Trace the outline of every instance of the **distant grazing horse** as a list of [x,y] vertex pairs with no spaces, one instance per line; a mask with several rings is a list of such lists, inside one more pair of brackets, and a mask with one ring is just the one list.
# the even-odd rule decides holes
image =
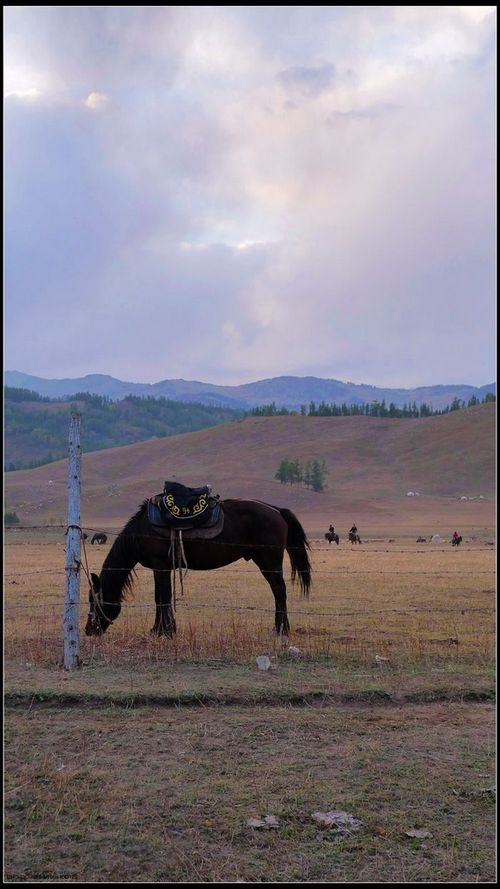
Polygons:
[[331,544],[331,542],[335,542],[338,546],[339,542],[339,536],[337,533],[333,532],[326,532],[325,535],[325,539],[328,540],[329,544]]
[[96,532],[93,536],[91,540],[91,544],[97,543],[98,544],[103,544],[107,542],[107,535],[104,533],[100,532]]
[[356,543],[361,544],[362,542],[360,536],[350,531],[348,537],[348,538],[351,543],[352,544]]
[[462,536],[460,535],[455,538],[452,539],[451,544],[455,546],[459,546],[462,541]]
[[416,542],[419,543],[427,543],[426,538],[419,536]]
[[[260,501],[229,499],[220,501],[224,515],[223,529],[216,537],[204,539],[186,536],[190,532],[183,532],[182,544],[187,568],[195,570],[210,570],[228,565],[242,558],[255,563],[270,586],[275,600],[275,629],[277,634],[288,635],[289,631],[286,598],[286,587],[283,575],[283,559],[285,548],[290,558],[292,582],[298,577],[302,594],[308,596],[311,583],[311,566],[308,553],[309,545],[304,530],[296,517],[289,509],[276,507]],[[101,635],[119,615],[124,594],[131,589],[134,577],[133,569],[138,563],[154,571],[156,615],[152,633],[173,636],[176,628],[172,604],[171,572],[174,568],[171,539],[155,529],[148,519],[146,500],[116,538],[103,564],[100,576],[92,573],[89,594],[90,608],[85,631],[87,635]]]

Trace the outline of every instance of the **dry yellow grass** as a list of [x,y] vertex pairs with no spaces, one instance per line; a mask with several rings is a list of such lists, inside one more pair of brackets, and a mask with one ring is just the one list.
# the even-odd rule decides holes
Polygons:
[[[302,649],[302,658],[294,659],[273,635],[273,598],[257,568],[244,562],[214,572],[189,572],[177,608],[178,633],[175,640],[153,638],[149,632],[155,615],[152,572],[138,569],[134,595],[103,640],[84,637],[87,583],[82,577],[81,636],[82,670],[61,671],[65,543],[48,531],[10,532],[5,547],[6,750],[6,877],[12,881],[289,882],[487,882],[494,879],[494,714],[491,669],[494,652],[494,550],[483,543],[469,543],[460,548],[378,540],[356,547],[312,540],[313,588],[307,601],[289,586],[290,643]],[[310,813],[336,808],[352,814],[364,823],[360,832],[344,838],[317,828]],[[261,834],[248,828],[247,818],[275,813],[281,828]],[[90,571],[99,571],[109,545],[87,548]],[[262,674],[255,666],[255,654],[273,656],[276,669]],[[429,829],[430,840],[411,840],[404,832],[413,827]]]
[[[397,883],[495,882],[494,705],[456,702],[390,707],[244,707],[224,706],[170,709],[154,707],[134,709],[38,707],[6,710],[5,875],[7,882],[289,882],[384,882]],[[363,823],[360,830],[344,837],[318,827],[311,813],[343,809]],[[273,813],[280,825],[275,831],[255,831],[248,827],[247,818]],[[415,827],[429,831],[427,840],[411,840],[405,832]]]
[[[345,542],[338,547],[317,539],[312,542],[313,584],[310,599],[303,599],[288,582],[288,603],[291,627],[290,643],[299,647],[305,656],[330,655],[373,661],[376,655],[396,664],[430,655],[464,659],[489,658],[494,654],[495,555],[492,547],[469,543],[456,550],[449,545],[414,544],[395,539],[394,544],[380,539],[356,548]],[[87,639],[83,632],[87,611],[88,583],[83,572],[81,586],[81,645],[83,658],[118,660],[172,657],[179,661],[207,657],[236,658],[282,648],[273,635],[274,600],[267,584],[254,564],[241,562],[213,572],[188,572],[181,596],[177,579],[177,635],[174,641],[150,637],[154,616],[153,573],[138,566],[133,598],[125,603],[120,616],[102,640]],[[10,532],[5,547],[5,632],[6,656],[37,663],[58,663],[62,650],[62,617],[66,583],[64,567],[65,543],[46,532]],[[85,547],[89,570],[99,572],[109,546]],[[286,557],[285,578],[290,576]]]

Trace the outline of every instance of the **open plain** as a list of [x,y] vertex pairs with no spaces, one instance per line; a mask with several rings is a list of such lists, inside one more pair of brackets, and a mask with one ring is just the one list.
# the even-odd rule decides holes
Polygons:
[[[495,878],[494,702],[495,569],[493,415],[487,406],[425,421],[302,423],[302,418],[246,421],[207,431],[83,456],[82,527],[88,533],[107,531],[107,544],[82,547],[81,598],[81,668],[69,674],[61,668],[66,539],[64,519],[65,462],[6,476],[7,504],[19,513],[23,525],[5,532],[5,691],[6,735],[5,878],[11,882],[176,882],[493,882]],[[116,622],[102,639],[83,635],[87,611],[87,572],[98,571],[117,534],[141,501],[174,475],[195,485],[209,480],[222,496],[251,496],[292,508],[310,537],[314,584],[306,600],[288,583],[290,639],[276,639],[273,632],[274,601],[266,582],[252,563],[241,562],[212,572],[187,572],[182,593],[177,581],[176,638],[153,638],[154,598],[152,574],[138,565],[134,588]],[[280,458],[327,459],[329,488],[322,494],[279,484],[272,475]],[[343,811],[356,820],[346,830],[318,823],[313,814]],[[340,534],[341,545],[328,544],[323,534],[332,520]],[[345,532],[355,520],[364,543],[349,545]],[[261,672],[255,659],[267,654],[271,668]],[[460,548],[449,545],[454,529],[464,536]],[[254,824],[271,814],[276,823]],[[429,542],[436,532],[443,542]]]
[[[149,633],[154,617],[152,574],[139,568],[133,598],[128,599],[117,622],[102,639],[81,638],[82,669],[70,674],[61,669],[64,584],[64,542],[54,531],[9,531],[6,546],[6,829],[5,874],[8,881],[180,882],[271,881],[489,882],[494,880],[494,550],[485,540],[471,540],[460,548],[379,537],[356,547],[312,539],[313,587],[308,601],[289,585],[290,640],[277,641],[273,634],[273,599],[258,570],[246,562],[208,573],[188,572],[177,602],[178,633],[174,640],[153,638]],[[343,810],[363,823],[348,833],[316,824],[313,813]],[[86,548],[89,569],[98,571],[110,544]],[[248,819],[275,815],[279,826],[268,830],[249,827]],[[263,673],[255,663],[257,655],[268,654],[272,667]],[[86,618],[86,584],[82,583],[81,628]]]

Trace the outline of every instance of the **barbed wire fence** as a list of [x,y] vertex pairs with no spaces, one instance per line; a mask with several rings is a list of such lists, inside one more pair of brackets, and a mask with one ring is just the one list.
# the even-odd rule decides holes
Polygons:
[[[68,521],[66,525],[59,523],[24,525],[18,524],[7,529],[12,532],[50,532],[54,534],[64,531],[66,538],[66,554],[64,570],[50,568],[4,574],[7,586],[19,584],[23,578],[66,576],[66,593],[63,611],[63,635],[64,665],[66,669],[73,670],[80,666],[80,583],[82,569],[90,582],[86,541],[90,534],[103,534],[102,529],[80,526],[81,479],[80,415],[76,413],[70,417],[68,475]],[[365,620],[370,617],[394,616],[414,618],[420,615],[447,615],[474,620],[475,616],[494,614],[494,605],[464,601],[458,602],[451,607],[424,604],[395,608],[367,607],[366,601],[356,611],[339,607],[341,600],[352,603],[352,594],[337,597],[337,609],[302,608],[289,601],[288,612],[291,616],[319,620],[330,625],[337,619]],[[183,610],[196,612],[213,611],[224,614],[274,615],[274,608],[255,604],[238,604],[219,601],[207,602],[189,601],[182,596],[178,603]],[[60,606],[60,594],[55,592],[35,601],[12,602],[9,595],[4,607],[7,629],[11,615],[22,613],[39,613]],[[384,571],[380,568],[374,569],[337,565],[334,570],[323,570],[316,565],[312,567],[315,579],[336,581],[364,577],[383,577]],[[431,577],[435,580],[456,576],[456,572],[417,569],[396,571],[393,565],[386,574],[393,578]],[[255,567],[245,569],[227,566],[223,569],[226,576],[246,582],[247,576],[260,576]],[[466,570],[460,569],[460,578],[476,578],[481,575],[495,577],[492,569],[475,569]],[[124,601],[120,603],[132,611],[151,609],[154,603]],[[371,548],[370,553],[404,554],[409,550],[392,547]],[[426,548],[418,551],[429,555],[440,554],[444,551],[429,543]],[[107,528],[105,534],[118,537],[124,530]],[[135,577],[151,571],[140,566],[133,569]],[[474,596],[491,594],[495,589],[474,590]],[[208,542],[212,548],[217,542],[214,538]],[[124,572],[128,566],[113,569]],[[197,547],[205,541],[197,538]],[[480,549],[488,550],[490,543]]]
[[[352,595],[336,596],[336,608],[305,607],[289,600],[288,614],[296,620],[320,621],[323,627],[333,627],[338,620],[352,622],[352,631],[356,633],[356,624],[360,619],[397,617],[414,619],[420,615],[452,618],[459,616],[462,621],[473,622],[482,616],[490,622],[495,612],[494,605],[486,602],[477,605],[478,597],[490,597],[494,590],[489,587],[476,591],[473,602],[462,601],[452,606],[423,604],[400,607],[367,607],[366,603],[355,609],[352,608]],[[272,617],[275,608],[256,604],[220,602],[220,598],[210,603],[195,601],[186,596],[177,602],[181,612],[193,614],[215,612],[219,615],[242,615]],[[338,565],[332,569],[313,566],[315,582],[330,582],[337,586],[343,579],[372,580],[382,577],[384,573],[380,568]],[[36,622],[49,610],[60,608],[61,594],[54,591],[35,602],[13,602],[9,596],[4,608],[7,629],[16,615],[32,613]],[[59,576],[62,585],[67,569],[40,568],[13,572],[8,570],[4,576],[7,587],[27,581],[31,582]],[[419,567],[407,570],[391,567],[390,578],[400,578],[402,582],[411,581],[411,577],[419,577],[449,579],[457,576],[456,567],[446,570],[426,570]],[[258,569],[244,566],[225,566],[224,575],[236,583],[247,583],[249,578],[259,577]],[[63,531],[65,525],[25,525],[11,530],[33,534],[32,541],[41,533]],[[121,604],[132,614],[143,612],[150,614],[154,606],[153,596],[149,601],[126,601]],[[465,569],[460,567],[459,578],[471,581],[479,576],[494,579],[494,569]],[[408,548],[372,548],[368,552],[372,554],[381,553],[400,556],[409,552]],[[152,575],[149,569],[138,566],[135,571],[139,579]],[[312,540],[312,545],[319,554],[328,552],[327,547],[317,547],[322,541]],[[81,536],[100,530],[85,526],[80,529]],[[440,641],[450,644],[458,644],[456,635]],[[110,537],[119,535],[120,531],[107,528],[106,532]],[[445,552],[442,548],[426,551],[431,555]],[[484,628],[475,635],[478,640],[484,639]],[[393,632],[394,637],[402,638],[409,634]],[[86,601],[79,604],[79,609],[89,607]],[[439,640],[428,638],[427,643],[432,644]],[[468,632],[470,639],[474,636],[469,626]],[[481,550],[492,552],[486,547],[477,547]]]

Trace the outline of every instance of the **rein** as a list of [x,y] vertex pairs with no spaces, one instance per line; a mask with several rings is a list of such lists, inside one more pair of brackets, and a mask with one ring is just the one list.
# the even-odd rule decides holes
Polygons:
[[[90,574],[86,549],[84,533],[80,526],[72,524],[67,527],[66,534],[71,527],[79,531],[82,545],[85,564],[81,561],[75,560],[78,568],[82,568],[88,580],[91,594],[95,610],[98,615],[108,621],[108,619],[103,610],[102,590],[100,593],[96,593]],[[88,616],[93,618],[95,621],[95,618],[90,611]]]
[[[176,591],[176,574],[178,571],[180,583],[181,596],[184,592],[183,582],[188,570],[187,561],[185,554],[182,533],[182,529],[171,528],[170,537],[171,543],[169,551],[169,556],[172,561],[173,578],[172,593],[172,603],[175,611],[177,598]],[[176,554],[177,556],[177,565],[176,562]]]
[[68,525],[65,534],[67,534],[70,529],[75,529],[79,531],[80,535],[80,539],[83,546],[83,550],[85,561],[85,565],[82,564],[82,562],[75,559],[76,567],[79,568],[83,568],[84,571],[92,587],[92,585],[88,565],[87,555],[85,545],[85,538],[83,530],[80,525],[73,524]]

